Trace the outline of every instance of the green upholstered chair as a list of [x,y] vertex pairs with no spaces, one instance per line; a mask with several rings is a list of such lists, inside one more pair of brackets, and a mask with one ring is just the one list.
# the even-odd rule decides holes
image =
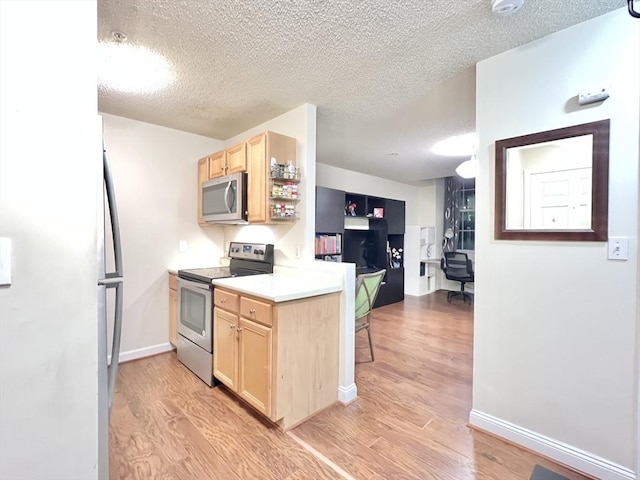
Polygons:
[[370,330],[370,314],[377,296],[383,279],[386,272],[383,268],[382,270],[372,273],[358,275],[356,282],[355,309],[355,333],[366,328],[368,337],[371,355],[371,361],[374,361],[374,354]]

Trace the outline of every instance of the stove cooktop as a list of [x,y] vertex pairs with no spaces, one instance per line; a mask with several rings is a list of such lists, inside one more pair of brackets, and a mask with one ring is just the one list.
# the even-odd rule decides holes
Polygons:
[[186,269],[178,271],[178,276],[185,279],[208,283],[215,279],[233,277],[238,275],[233,273],[232,274],[230,267],[212,267],[210,268],[206,268]]
[[263,274],[273,272],[273,245],[269,244],[262,244],[231,242],[229,249],[230,265],[206,268],[199,268],[178,270],[178,277],[198,282],[211,284],[212,280],[216,279],[240,276]]

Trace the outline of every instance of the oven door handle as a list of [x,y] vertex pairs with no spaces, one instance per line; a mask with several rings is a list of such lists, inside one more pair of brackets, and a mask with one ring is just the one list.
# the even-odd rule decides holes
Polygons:
[[206,283],[196,282],[189,280],[183,279],[179,277],[178,280],[178,286],[193,288],[208,291],[210,290],[211,284]]

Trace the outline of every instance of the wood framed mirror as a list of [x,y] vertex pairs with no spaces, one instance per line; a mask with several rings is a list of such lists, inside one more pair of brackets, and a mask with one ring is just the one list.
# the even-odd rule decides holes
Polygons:
[[608,185],[610,120],[599,121],[495,141],[495,239],[514,240],[592,241],[608,241]]

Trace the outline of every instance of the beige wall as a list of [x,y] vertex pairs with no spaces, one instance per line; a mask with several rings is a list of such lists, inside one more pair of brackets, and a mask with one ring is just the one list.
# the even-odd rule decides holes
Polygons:
[[[514,440],[539,450],[602,478],[634,478],[637,444],[637,374],[636,365],[638,305],[638,233],[639,69],[640,23],[621,9],[478,63],[477,70],[477,122],[480,169],[477,185],[477,218],[474,377],[472,422],[501,434],[514,433]],[[493,235],[494,179],[494,144],[495,140],[608,118],[611,122],[609,216],[609,235],[629,237],[629,260],[625,262],[607,260],[607,245],[599,242],[561,242],[495,241]],[[600,104],[580,108],[575,98],[579,92],[610,84],[612,97]]]
[[[315,106],[306,104],[230,139],[222,141],[103,113],[105,143],[112,166],[121,224],[125,278],[124,313],[122,344],[123,359],[136,358],[168,349],[168,299],[167,268],[188,268],[218,265],[226,254],[229,240],[275,243],[278,263],[296,263],[296,248],[300,246],[301,260],[312,260],[315,216],[315,189],[306,187],[315,183]],[[237,143],[266,130],[292,136],[297,139],[297,158],[303,174],[300,190],[302,199],[298,206],[301,212],[301,220],[293,224],[232,226],[215,225],[199,227],[196,218],[197,180],[197,159]],[[179,240],[187,240],[188,252],[179,252]]]
[[419,188],[405,184],[366,174],[352,171],[324,164],[318,163],[316,167],[317,185],[356,193],[400,200],[404,200],[406,204],[406,224],[419,224],[420,215]]
[[[296,138],[297,142],[296,163],[301,169],[302,178],[299,187],[300,201],[297,206],[301,219],[294,223],[284,223],[280,225],[265,225],[229,226],[225,227],[225,241],[248,241],[274,243],[276,251],[276,263],[280,264],[296,260],[311,261],[314,257],[315,214],[316,150],[316,106],[309,104],[305,104],[227,140],[225,146],[231,146],[248,139],[255,135],[268,130]],[[296,251],[300,252],[299,258]]]
[[[121,348],[125,361],[130,355],[142,356],[168,348],[168,285],[167,268],[204,267],[218,265],[223,254],[224,230],[221,226],[198,227],[196,215],[197,181],[197,159],[224,148],[223,142],[209,138],[111,115],[103,114],[105,144],[112,167],[122,235],[125,285],[122,342]],[[179,252],[179,240],[187,240],[188,252]]]
[[97,479],[107,460],[104,449],[100,458],[98,451],[106,437],[106,427],[99,440],[97,282],[98,271],[96,230],[101,168],[100,133],[96,108],[97,100],[95,68],[96,2],[13,2],[2,0],[0,8],[0,236],[12,238],[12,286],[0,287],[0,479]]

